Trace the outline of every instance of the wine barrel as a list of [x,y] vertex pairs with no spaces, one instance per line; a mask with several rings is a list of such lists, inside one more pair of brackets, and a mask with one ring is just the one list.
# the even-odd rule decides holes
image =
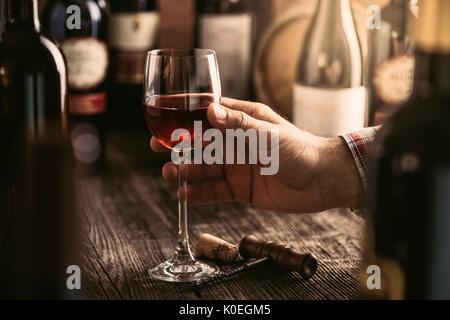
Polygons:
[[[295,80],[298,57],[301,51],[306,33],[316,8],[318,0],[298,0],[298,4],[288,9],[276,19],[273,22],[264,32],[257,46],[254,63],[254,69],[253,79],[257,100],[270,106],[284,116],[290,119],[292,114],[292,90]],[[386,0],[352,0],[352,7],[358,34],[359,35],[364,57],[367,57],[367,31],[366,22],[368,18],[367,8],[370,4],[374,4],[384,7],[388,1]]]

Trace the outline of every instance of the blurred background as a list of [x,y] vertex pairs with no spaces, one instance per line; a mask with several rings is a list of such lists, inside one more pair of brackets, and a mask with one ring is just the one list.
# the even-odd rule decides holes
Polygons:
[[[257,100],[266,103],[290,119],[292,115],[292,91],[297,71],[297,64],[305,36],[316,9],[318,0],[229,0],[225,1],[177,0],[120,1],[110,0],[113,15],[125,11],[146,12],[154,10],[159,16],[159,21],[151,26],[155,28],[156,37],[147,49],[158,48],[182,48],[203,47],[217,50],[222,78],[223,94],[228,97]],[[368,33],[366,22],[370,15],[367,9],[370,5],[377,5],[382,9],[389,5],[390,0],[351,0],[354,18],[365,59],[367,59]],[[210,24],[202,22],[207,14],[221,15],[214,18]],[[126,108],[129,113],[131,107],[111,105],[112,110]],[[40,0],[39,4],[41,11],[49,0]],[[119,96],[130,89],[125,87],[122,92],[112,90]],[[128,95],[127,100],[121,100],[117,105],[131,102]],[[122,116],[127,116],[125,112],[118,112]],[[236,73],[242,73],[242,77],[237,77]],[[110,43],[110,47],[114,50],[114,44]],[[227,79],[234,75],[233,81]],[[126,123],[117,125],[127,127]],[[109,101],[113,105],[117,101]],[[116,28],[110,32],[117,32]],[[241,88],[237,93],[236,88]]]
[[[80,210],[88,196],[80,200],[80,186],[86,181],[92,200],[90,212],[96,212],[97,201],[113,211],[127,187],[141,189],[140,196],[120,203],[125,207],[148,196],[163,200],[158,203],[164,208],[156,213],[169,211],[174,200],[164,188],[169,188],[160,176],[160,167],[171,155],[153,153],[149,147],[149,134],[142,110],[142,87],[146,53],[154,48],[208,48],[216,51],[220,70],[223,96],[265,103],[301,128],[323,136],[332,136],[383,123],[409,100],[412,92],[415,62],[412,32],[417,16],[417,0],[353,0],[349,1],[319,0],[53,0],[30,1],[1,0],[0,40],[0,145],[6,156],[0,157],[0,267],[8,271],[1,273],[0,297],[70,297],[70,293],[61,294],[61,285],[67,277],[61,268],[76,260],[81,236]],[[304,110],[310,110],[316,121],[306,121]],[[37,11],[45,32],[37,27]],[[136,187],[136,176],[146,182]],[[112,188],[109,183],[113,179],[121,180]],[[69,12],[80,17],[68,20]],[[149,205],[141,210],[144,217]]]

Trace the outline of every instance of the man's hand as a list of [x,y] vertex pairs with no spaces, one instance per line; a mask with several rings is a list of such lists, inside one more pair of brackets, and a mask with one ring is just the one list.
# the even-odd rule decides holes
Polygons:
[[[272,176],[263,176],[260,172],[260,165],[205,165],[188,165],[188,180],[197,182],[188,185],[187,195],[190,203],[207,203],[237,201],[265,209],[288,213],[297,213],[316,212],[337,207],[357,207],[362,201],[363,189],[355,165],[344,141],[340,138],[323,138],[315,136],[299,129],[281,117],[270,108],[263,104],[223,98],[220,105],[211,105],[208,110],[208,119],[212,126],[224,132],[228,129],[279,129],[279,172]],[[163,166],[163,177],[169,181],[177,181],[177,165],[171,162]],[[151,147],[155,152],[169,151],[152,137]]]

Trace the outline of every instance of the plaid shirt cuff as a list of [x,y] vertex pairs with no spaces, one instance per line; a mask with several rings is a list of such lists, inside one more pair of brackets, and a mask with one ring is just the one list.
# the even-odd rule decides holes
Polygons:
[[373,127],[369,128],[366,128],[360,131],[352,133],[341,135],[347,144],[350,150],[355,162],[365,191],[367,191],[368,160],[368,147],[371,142],[375,139],[375,136],[379,127]]

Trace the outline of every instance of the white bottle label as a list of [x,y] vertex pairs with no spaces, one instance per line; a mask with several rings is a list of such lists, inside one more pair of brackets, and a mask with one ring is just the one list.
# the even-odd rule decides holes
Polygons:
[[386,59],[377,66],[374,73],[373,81],[373,85],[377,95],[384,102],[390,105],[396,106],[404,104],[408,100],[411,95],[413,87],[413,82],[415,61],[413,56],[409,55],[401,55]]
[[108,50],[105,43],[95,38],[81,38],[70,38],[62,42],[61,45],[67,61],[68,66],[69,88],[72,90],[88,90],[93,89],[101,84],[106,77],[108,65]]
[[252,16],[248,14],[237,14],[233,15],[217,14],[206,14],[199,17],[199,45],[204,48],[211,49],[216,51],[219,67],[223,94],[230,97],[243,99],[248,98],[251,60],[252,40]]
[[119,13],[113,14],[110,21],[109,42],[110,46],[115,49],[134,52],[146,51],[153,47],[156,39],[159,21],[159,14],[156,12],[144,12],[140,13]]
[[293,116],[294,124],[301,129],[305,130],[317,135],[327,137],[333,137],[362,129],[365,125],[366,121],[366,94],[367,90],[364,86],[345,89],[325,89],[303,86],[295,84],[294,89],[294,103]]
[[144,76],[144,70],[147,51],[154,47],[156,39],[159,23],[159,14],[156,12],[140,12],[138,13],[119,13],[113,14],[110,21],[109,44],[112,49],[111,58],[111,66],[112,76],[115,81],[119,83],[134,84],[142,84]]

